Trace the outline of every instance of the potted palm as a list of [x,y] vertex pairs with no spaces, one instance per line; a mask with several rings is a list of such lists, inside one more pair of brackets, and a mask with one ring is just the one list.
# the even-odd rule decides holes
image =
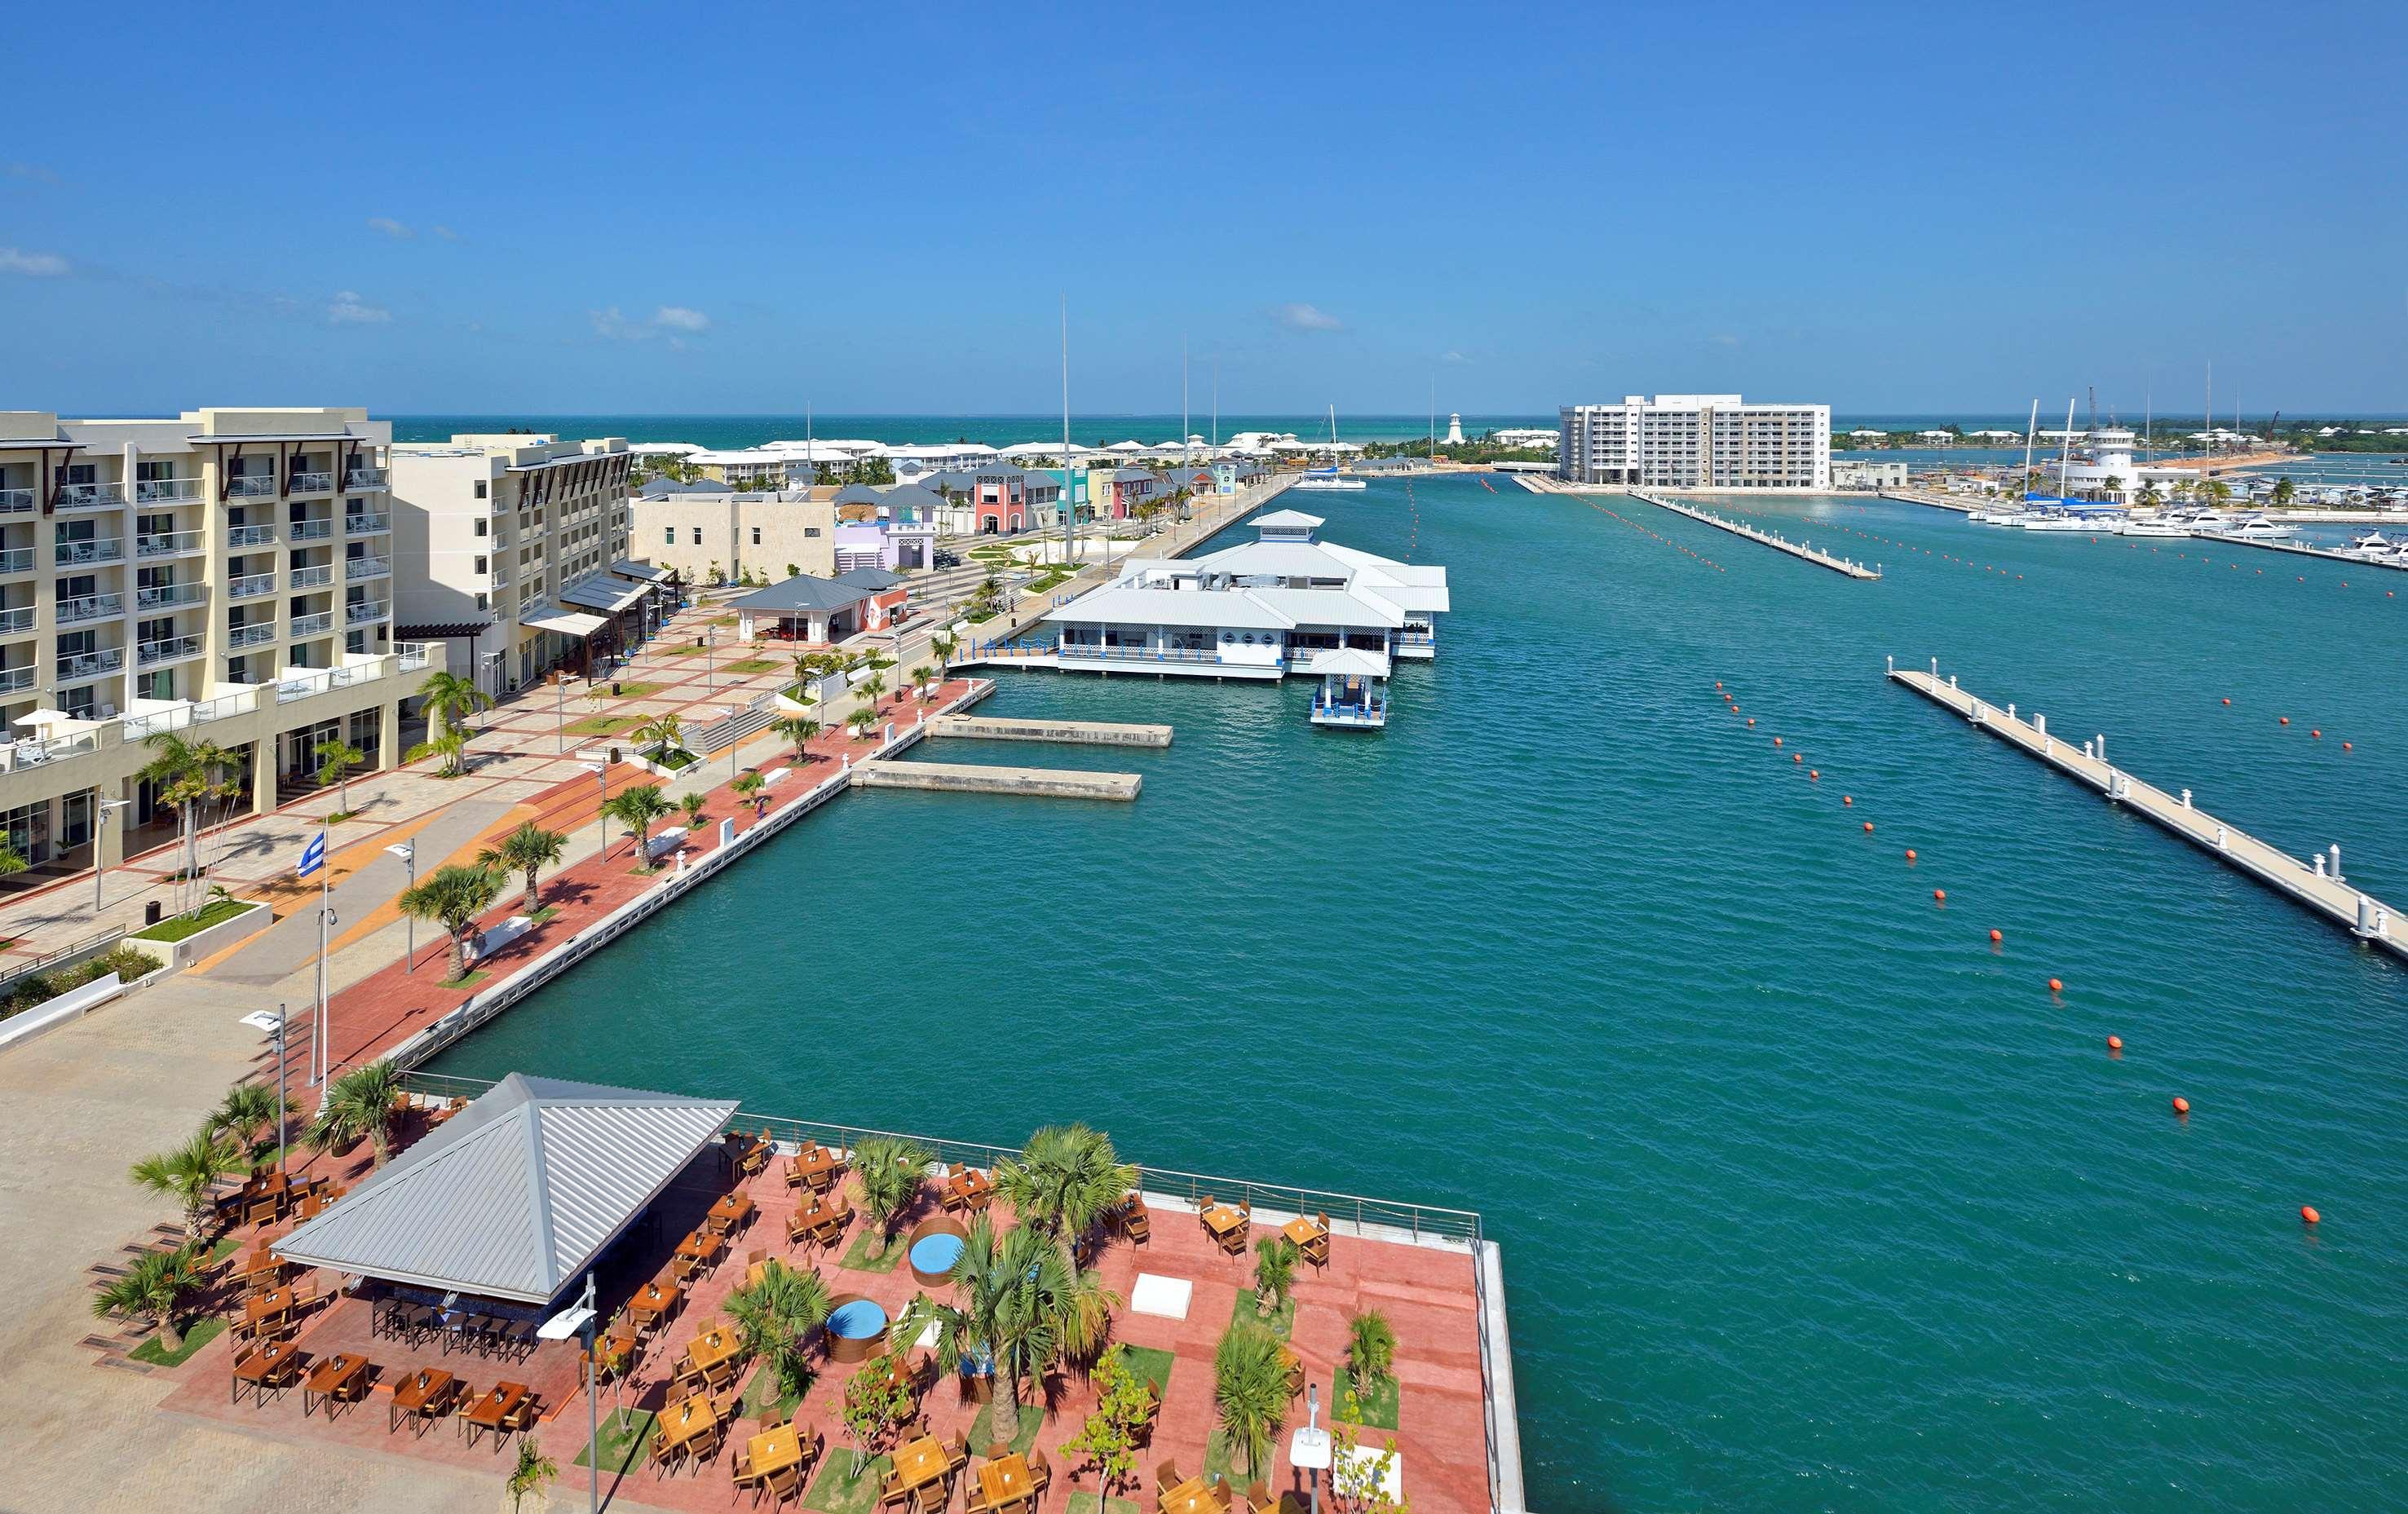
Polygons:
[[199,1286],[199,1273],[189,1243],[170,1250],[142,1253],[122,1274],[109,1280],[93,1298],[93,1310],[95,1317],[147,1320],[155,1327],[161,1349],[171,1355],[180,1351],[184,1341],[176,1321],[190,1294]]
[[864,1212],[881,1226],[883,1238],[890,1242],[900,1221],[909,1214],[920,1197],[923,1180],[935,1157],[927,1149],[899,1137],[869,1136],[856,1142],[852,1156],[853,1177]]
[[198,1241],[210,1210],[212,1189],[221,1178],[243,1175],[249,1166],[234,1141],[208,1128],[195,1133],[183,1146],[140,1159],[132,1165],[129,1176],[138,1187],[176,1198],[182,1207],[187,1241]]
[[1033,1227],[1022,1225],[998,1236],[984,1213],[975,1218],[952,1275],[953,1303],[939,1304],[924,1295],[915,1296],[893,1329],[893,1339],[916,1340],[932,1323],[937,1329],[935,1354],[940,1372],[983,1367],[997,1378],[990,1417],[996,1440],[1017,1444],[1025,1386],[1065,1360],[1088,1360],[1104,1343],[1120,1297],[1104,1287],[1096,1271],[1077,1269],[1065,1244]]
[[530,820],[505,836],[497,846],[479,852],[478,864],[499,871],[515,871],[523,876],[525,889],[524,905],[532,912],[542,906],[538,877],[542,868],[556,865],[565,854],[566,836],[546,829]]
[[748,1352],[774,1371],[779,1396],[800,1395],[809,1381],[807,1346],[811,1335],[828,1317],[832,1304],[831,1291],[817,1271],[794,1269],[774,1257],[763,1264],[760,1279],[743,1284],[729,1293],[726,1306]]
[[448,935],[452,982],[459,982],[467,977],[469,948],[479,934],[476,921],[500,897],[504,885],[503,875],[490,865],[444,865],[404,893],[397,901],[404,913],[437,924]]
[[380,1060],[357,1066],[338,1077],[329,1085],[308,1134],[310,1143],[322,1150],[340,1151],[366,1138],[371,1149],[372,1167],[380,1168],[386,1162],[404,1092],[400,1071],[390,1060]]
[[1289,1406],[1289,1370],[1281,1354],[1281,1342],[1270,1331],[1241,1320],[1231,1324],[1220,1339],[1214,1358],[1214,1400],[1216,1415],[1231,1450],[1250,1479],[1266,1467]]

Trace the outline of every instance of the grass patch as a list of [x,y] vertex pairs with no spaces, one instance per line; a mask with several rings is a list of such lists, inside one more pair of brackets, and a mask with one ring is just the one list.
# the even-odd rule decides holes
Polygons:
[[871,1222],[863,1225],[838,1264],[850,1269],[881,1273],[891,1272],[908,1252],[908,1235],[899,1233],[890,1240],[883,1236],[878,1224]]
[[642,722],[638,717],[628,716],[623,717],[593,716],[567,724],[565,731],[571,736],[592,737],[604,737],[615,735]]
[[707,645],[681,645],[673,647],[654,649],[651,655],[666,658],[684,658],[703,655],[717,649]]
[[731,613],[715,617],[706,623],[711,626],[718,627],[731,626],[738,623],[738,617],[735,614]]
[[229,899],[217,899],[209,902],[195,915],[182,915],[164,920],[157,924],[135,933],[131,938],[166,942],[180,941],[208,928],[241,914],[253,907],[252,902]]
[[763,1364],[754,1371],[743,1395],[738,1414],[758,1420],[765,1420],[774,1416],[781,1420],[790,1420],[805,1396],[811,1380],[808,1376],[804,1387],[781,1393],[774,1391],[779,1374],[771,1367]]
[[637,681],[619,683],[611,697],[634,699],[646,697],[656,693],[666,685],[661,683]]
[[[1242,1489],[1254,1480],[1252,1476],[1240,1473],[1236,1468],[1234,1449],[1226,1431],[1216,1427],[1208,1434],[1202,1472],[1206,1478],[1215,1478]],[[1274,1440],[1274,1456],[1278,1447]]]
[[[624,1474],[649,1452],[656,1414],[648,1410],[619,1409],[600,1421],[598,1436],[602,1467],[612,1473]],[[591,1448],[581,1446],[571,1464],[577,1466],[588,1466]]]
[[156,1335],[143,1341],[127,1353],[129,1359],[152,1365],[172,1366],[179,1365],[224,1331],[228,1322],[223,1317],[211,1316],[200,1320],[185,1334],[181,1349],[172,1353],[165,1350]]
[[1174,1353],[1165,1350],[1124,1345],[1122,1349],[1122,1360],[1125,1368],[1134,1376],[1152,1384],[1158,1397],[1167,1395],[1167,1387],[1175,1359]]
[[[1021,1414],[1019,1432],[1011,1443],[1012,1451],[1025,1455],[1029,1450],[1042,1427],[1043,1416],[1039,1407],[1024,1406]],[[981,1407],[971,1428],[968,1443],[974,1455],[983,1457],[986,1448],[996,1442],[992,1422],[993,1404]],[[999,1379],[995,1388],[998,1394],[1008,1390]]]
[[1256,1293],[1252,1288],[1239,1291],[1233,1305],[1232,1322],[1244,1321],[1267,1328],[1283,1342],[1290,1337],[1296,1312],[1296,1300],[1292,1294],[1272,1316],[1266,1318],[1260,1313]]
[[653,749],[644,754],[647,760],[658,766],[672,772],[680,772],[700,761],[695,754],[682,748]]
[[724,670],[733,674],[753,674],[777,670],[786,665],[774,659],[763,658],[749,658],[727,664]]
[[348,810],[339,810],[329,813],[325,818],[326,823],[333,824],[341,823],[356,818],[358,812]]
[[240,1242],[236,1236],[228,1235],[220,1239],[199,1261],[197,1265],[204,1269],[222,1262],[240,1250]]
[[1398,1428],[1400,1386],[1394,1375],[1375,1381],[1371,1393],[1357,1403],[1353,1413],[1347,1410],[1353,1390],[1351,1378],[1341,1370],[1335,1375],[1327,1400],[1333,1419],[1343,1420],[1368,1427],[1393,1431]]
[[539,925],[549,921],[559,914],[559,907],[552,904],[544,904],[528,917],[533,924]]
[[1140,1506],[1133,1500],[1112,1497],[1098,1501],[1098,1495],[1092,1492],[1075,1492],[1068,1499],[1067,1514],[1140,1514]]
[[453,990],[472,988],[489,978],[492,975],[487,970],[471,969],[466,976],[458,978],[438,980],[437,987],[448,990]]
[[870,1514],[875,1507],[885,1478],[893,1466],[891,1456],[880,1455],[861,1464],[857,1475],[854,1469],[855,1454],[850,1448],[831,1448],[805,1497],[805,1507],[830,1514]]

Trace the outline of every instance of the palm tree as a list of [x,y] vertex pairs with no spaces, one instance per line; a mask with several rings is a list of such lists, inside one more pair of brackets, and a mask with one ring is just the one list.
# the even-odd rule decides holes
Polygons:
[[175,1319],[187,1295],[197,1288],[200,1278],[190,1245],[167,1250],[144,1252],[124,1273],[111,1280],[93,1296],[93,1312],[98,1318],[148,1318],[155,1324],[161,1347],[171,1355],[181,1350],[184,1341]]
[[546,1489],[560,1474],[555,1461],[543,1453],[530,1435],[521,1435],[517,1464],[506,1481],[506,1492],[509,1497],[512,1514],[518,1514],[529,1495],[542,1497]]
[[1369,1395],[1375,1385],[1392,1376],[1397,1341],[1394,1330],[1380,1310],[1370,1309],[1349,1316],[1345,1361],[1358,1398]]
[[854,692],[868,701],[868,707],[874,710],[887,686],[882,673],[873,672],[854,685]]
[[1297,1247],[1283,1235],[1262,1238],[1256,1245],[1255,1293],[1258,1314],[1267,1319],[1276,1317],[1286,1301],[1291,1291],[1298,1252]]
[[690,831],[697,826],[703,819],[708,801],[704,794],[697,793],[690,793],[681,796],[677,803],[683,812],[687,827]]
[[475,936],[477,919],[501,896],[507,876],[493,866],[452,864],[441,867],[401,894],[397,903],[405,914],[438,924],[449,936],[452,982],[465,978],[468,972],[467,948]]
[[938,677],[938,670],[934,665],[924,664],[913,668],[910,673],[911,683],[920,697],[925,698],[930,685]]
[[894,1328],[892,1339],[913,1341],[932,1323],[937,1326],[936,1355],[940,1372],[954,1372],[966,1359],[990,1365],[1002,1382],[991,1407],[995,1438],[1016,1443],[1025,1383],[1066,1358],[1084,1361],[1104,1344],[1119,1296],[1105,1289],[1096,1271],[1076,1269],[1066,1245],[1027,1225],[1019,1226],[997,1238],[989,1217],[982,1213],[971,1223],[962,1254],[950,1275],[954,1302],[941,1305],[924,1296],[914,1298]]
[[996,1189],[1023,1221],[1051,1235],[1071,1238],[1082,1236],[1122,1203],[1140,1179],[1137,1166],[1118,1161],[1111,1137],[1082,1123],[1040,1128],[1030,1137],[1018,1157],[996,1164]]
[[388,1059],[365,1064],[339,1076],[330,1083],[309,1132],[309,1141],[322,1150],[336,1150],[366,1138],[371,1148],[372,1166],[380,1168],[387,1159],[403,1088],[400,1070]]
[[941,633],[932,636],[929,645],[930,652],[938,659],[940,672],[950,666],[950,663],[959,645],[959,638],[948,633]]
[[891,1239],[895,1224],[909,1212],[919,1194],[922,1179],[937,1157],[927,1149],[901,1137],[865,1136],[854,1145],[852,1161],[854,1181],[863,1209]]
[[2272,504],[2279,507],[2286,507],[2294,502],[2296,495],[2296,488],[2292,480],[2286,476],[2277,479],[2272,488],[2271,497]]
[[856,739],[867,738],[870,731],[880,723],[881,716],[875,709],[864,706],[852,711],[846,719],[847,725],[851,727]]
[[260,1128],[273,1123],[279,1116],[277,1092],[265,1083],[246,1081],[233,1085],[208,1119],[208,1128],[214,1133],[231,1137],[247,1147],[251,1145]]
[[321,788],[333,784],[338,787],[338,810],[349,813],[347,780],[349,769],[365,762],[365,752],[339,738],[318,741],[312,753],[321,763],[317,777]]
[[459,777],[465,770],[465,758],[468,736],[465,728],[447,725],[432,734],[429,738],[408,749],[405,753],[405,762],[416,762],[430,756],[440,757],[441,764],[437,776],[447,778]]
[[194,881],[198,873],[198,810],[213,799],[229,796],[235,789],[223,781],[223,771],[234,764],[232,756],[211,741],[190,741],[176,732],[163,731],[145,736],[145,745],[157,752],[136,774],[137,778],[153,785],[156,802],[177,811],[185,858],[177,901],[180,908],[182,888]]
[[795,750],[794,762],[797,766],[808,759],[807,743],[820,734],[821,726],[819,721],[809,717],[792,716],[773,721],[770,728],[778,735],[793,743]]
[[196,1132],[182,1146],[140,1159],[130,1167],[131,1180],[146,1190],[174,1197],[182,1205],[187,1239],[197,1242],[210,1208],[211,1190],[220,1178],[246,1175],[248,1164],[235,1142],[207,1128]]
[[1246,1475],[1252,1477],[1267,1461],[1283,1424],[1289,1402],[1288,1368],[1280,1352],[1280,1339],[1269,1331],[1251,1322],[1234,1321],[1224,1334],[1215,1350],[1215,1412],[1233,1448],[1242,1455]]
[[676,713],[665,713],[638,724],[630,734],[640,747],[656,747],[663,756],[681,747],[682,726],[681,718]]
[[740,1286],[729,1294],[725,1305],[748,1350],[775,1369],[780,1394],[800,1392],[808,1379],[806,1348],[810,1333],[824,1323],[832,1308],[832,1292],[817,1271],[793,1269],[777,1258],[765,1262],[760,1281]]
[[25,871],[31,866],[30,862],[16,850],[5,835],[0,835],[0,878]]
[[2212,505],[2220,505],[2229,502],[2231,496],[2231,491],[2229,485],[2220,479],[2207,481],[2200,486],[2200,492]]
[[419,690],[419,695],[430,724],[430,734],[438,730],[456,727],[469,715],[493,707],[494,699],[476,685],[472,678],[446,671],[439,671],[429,675]]
[[503,837],[497,846],[480,850],[476,864],[503,873],[517,872],[524,878],[526,906],[531,911],[541,907],[539,878],[541,869],[558,864],[564,857],[567,838],[562,834],[542,828],[535,821],[527,821]]
[[2162,496],[2155,481],[2144,481],[2137,498],[2138,503],[2153,508],[2161,504]]
[[752,804],[755,807],[756,821],[760,818],[767,801],[766,778],[757,769],[747,769],[731,781],[730,788],[741,801]]
[[611,797],[604,807],[604,814],[618,821],[625,827],[644,867],[649,871],[652,865],[649,854],[649,833],[651,825],[671,812],[672,807],[665,797],[660,784],[634,786]]

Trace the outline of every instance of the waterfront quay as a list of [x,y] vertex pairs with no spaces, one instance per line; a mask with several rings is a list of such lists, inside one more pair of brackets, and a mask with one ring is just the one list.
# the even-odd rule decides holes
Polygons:
[[1858,580],[1878,580],[1881,576],[1877,566],[1870,569],[1860,564],[1771,533],[1722,518],[1704,510],[1685,506],[1656,494],[1633,490],[1629,492],[1633,498],[1775,550]]
[[2338,843],[2306,864],[2197,807],[2187,788],[2172,794],[2118,769],[2107,759],[2103,734],[2075,744],[2052,736],[2041,712],[2020,719],[2012,704],[2002,708],[1940,677],[1935,659],[1928,671],[1898,668],[1892,659],[1887,677],[1963,717],[1969,722],[2100,792],[2105,799],[2151,821],[2364,940],[2408,958],[2408,932],[2394,907],[2345,883]]
[[2200,538],[2229,544],[2272,550],[2338,563],[2345,565],[2378,567],[2395,570],[2408,569],[2408,561],[2361,556],[2354,553],[2293,542],[2285,542],[2224,533],[2207,533]]

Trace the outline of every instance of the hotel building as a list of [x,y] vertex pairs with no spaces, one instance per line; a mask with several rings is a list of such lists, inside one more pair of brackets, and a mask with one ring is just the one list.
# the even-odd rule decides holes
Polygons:
[[1830,487],[1829,406],[1746,403],[1738,394],[1667,394],[1651,397],[1629,395],[1618,404],[1562,407],[1558,476],[1570,482],[1703,490],[1827,490]]
[[672,484],[657,480],[639,486],[630,504],[632,521],[629,552],[658,567],[677,573],[686,585],[709,584],[715,570],[724,581],[737,581],[750,572],[774,581],[798,573],[824,577],[835,574],[838,490],[829,485],[741,494],[725,486]]
[[413,639],[459,643],[452,665],[494,697],[528,686],[557,664],[583,668],[592,655],[629,645],[650,630],[655,589],[627,564],[632,521],[626,485],[634,460],[623,437],[577,442],[548,435],[454,435],[448,443],[399,444],[390,449],[396,541],[412,570],[402,585],[398,616],[402,631]]
[[8,844],[36,866],[89,866],[95,834],[105,861],[122,856],[127,830],[173,824],[137,772],[154,756],[145,738],[171,730],[230,753],[229,778],[259,810],[316,769],[316,744],[339,737],[368,754],[371,768],[399,762],[399,705],[442,660],[441,651],[396,642],[392,632],[393,521],[388,498],[389,426],[354,408],[194,409],[171,419],[62,421],[52,412],[0,412],[0,824]]

